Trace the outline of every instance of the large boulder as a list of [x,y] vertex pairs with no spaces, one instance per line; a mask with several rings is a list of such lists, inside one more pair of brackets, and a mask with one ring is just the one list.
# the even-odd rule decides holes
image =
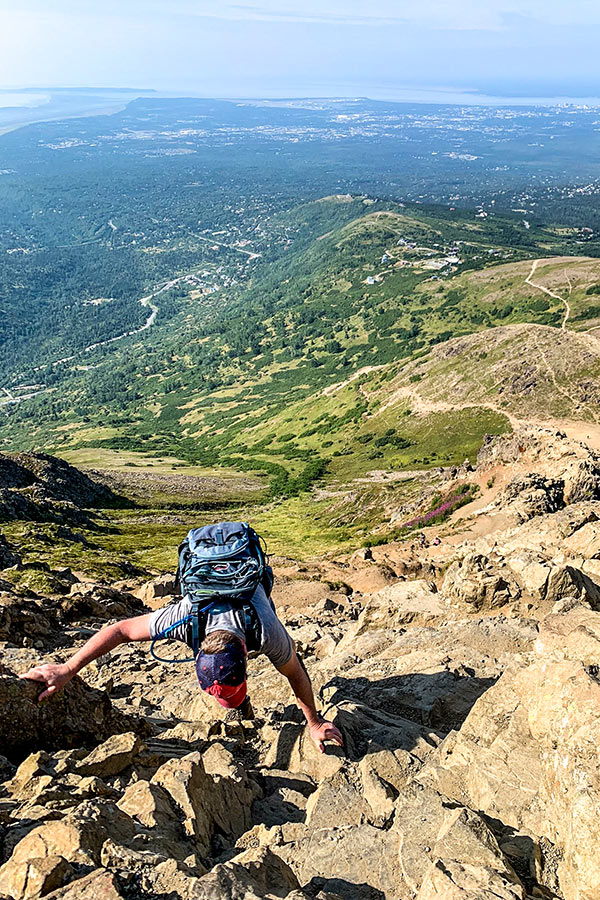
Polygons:
[[451,564],[444,578],[442,586],[442,593],[454,606],[478,610],[494,609],[520,597],[521,590],[515,578],[502,557],[474,552]]
[[0,590],[0,640],[23,646],[46,646],[51,639],[59,637],[60,629],[56,608],[50,601],[45,601],[37,597],[22,597],[17,595],[12,591],[4,591]]
[[210,854],[212,836],[216,830],[233,841],[251,827],[251,806],[257,791],[242,769],[237,778],[210,775],[206,772],[199,753],[191,753],[180,759],[172,759],[162,765],[152,777],[150,784],[160,787],[170,798],[182,820],[184,833],[193,840],[199,853],[205,856]]
[[247,850],[225,863],[215,866],[213,870],[197,880],[194,886],[193,900],[256,900],[277,900],[288,897],[300,887],[298,880],[290,867],[281,858],[266,847]]
[[591,456],[570,464],[564,472],[564,503],[571,504],[586,501],[596,501],[600,499],[600,460]]
[[9,859],[0,869],[0,896],[7,893],[17,884],[23,882],[26,887],[24,875],[32,859],[43,860],[50,858],[53,863],[56,857],[61,857],[74,866],[100,866],[102,846],[109,837],[121,844],[126,844],[132,841],[135,835],[134,821],[115,806],[111,800],[95,799],[82,802],[77,809],[59,820],[46,822],[34,828],[16,845]]
[[124,896],[120,891],[115,875],[103,868],[95,870],[88,875],[73,882],[45,896],[45,900],[124,900]]
[[563,547],[564,551],[571,556],[580,556],[586,559],[600,559],[600,521],[593,521],[587,523],[577,530],[571,535],[564,540]]
[[516,514],[521,522],[548,513],[554,513],[564,505],[564,486],[561,479],[546,477],[536,472],[533,472],[525,475],[519,474],[513,477],[497,500],[498,505],[505,507],[510,506],[512,512]]
[[75,677],[64,690],[39,703],[38,698],[44,687],[38,682],[22,679],[5,667],[0,670],[0,745],[5,755],[13,761],[20,761],[30,753],[40,749],[51,750],[77,747],[94,746],[113,734],[128,731],[147,731],[147,726],[141,721],[124,715],[115,709],[107,693],[88,687],[79,677]]
[[144,747],[143,739],[133,731],[110,736],[105,742],[94,748],[91,752],[76,764],[76,769],[79,774],[86,776],[100,776],[104,778],[119,774],[129,766]]
[[34,900],[62,886],[74,872],[73,868],[63,856],[56,855],[41,857],[33,857],[18,866],[9,867],[4,875],[0,875],[0,891],[5,891],[14,900]]
[[553,568],[549,574],[545,595],[546,600],[552,602],[579,601],[587,604],[594,609],[600,609],[600,586],[586,574],[576,567],[569,565],[561,565]]
[[511,878],[500,873],[494,868],[483,865],[444,859],[437,859],[431,863],[426,872],[420,888],[416,896],[416,900],[475,900],[523,900],[525,893],[522,885],[514,882]]

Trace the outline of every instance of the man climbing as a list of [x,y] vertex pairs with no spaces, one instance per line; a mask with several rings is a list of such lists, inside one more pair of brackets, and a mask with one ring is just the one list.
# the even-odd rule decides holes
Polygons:
[[183,599],[153,612],[108,625],[94,635],[65,664],[47,664],[32,668],[22,677],[46,683],[39,699],[43,700],[60,690],[88,664],[121,644],[136,641],[156,641],[164,636],[183,642],[192,648],[196,674],[200,687],[240,719],[253,716],[247,692],[246,672],[248,652],[264,654],[287,679],[308,723],[311,737],[320,752],[324,752],[325,740],[343,746],[342,735],[332,723],[325,720],[317,711],[310,679],[295,650],[293,642],[277,615],[265,588],[271,589],[272,575],[255,532],[244,523],[220,523],[191,531],[180,548],[179,575]]

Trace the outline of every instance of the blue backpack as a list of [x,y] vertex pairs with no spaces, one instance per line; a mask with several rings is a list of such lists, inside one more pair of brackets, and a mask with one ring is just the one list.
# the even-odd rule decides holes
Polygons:
[[189,623],[188,644],[193,648],[194,660],[205,635],[207,619],[212,608],[225,601],[241,611],[245,619],[246,644],[249,651],[260,649],[261,641],[260,620],[250,600],[260,583],[269,597],[273,586],[273,572],[269,565],[264,542],[246,522],[223,522],[191,530],[179,547],[179,559],[177,581],[183,597],[188,596],[192,604],[192,611],[189,616],[172,626],[156,638],[168,637],[168,632],[185,622]]

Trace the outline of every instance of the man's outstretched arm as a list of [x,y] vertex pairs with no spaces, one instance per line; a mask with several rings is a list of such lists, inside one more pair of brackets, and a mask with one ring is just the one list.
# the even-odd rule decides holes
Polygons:
[[151,639],[150,632],[150,613],[118,622],[103,628],[95,634],[64,664],[46,664],[32,668],[20,677],[45,683],[46,688],[39,696],[38,700],[43,700],[60,690],[82,669],[88,664],[123,643],[134,641],[146,641]]
[[307,672],[297,655],[294,649],[288,663],[278,669],[287,678],[307,721],[312,739],[320,752],[324,752],[324,742],[329,740],[340,746],[343,746],[342,734],[332,723],[327,721],[317,712],[311,683]]

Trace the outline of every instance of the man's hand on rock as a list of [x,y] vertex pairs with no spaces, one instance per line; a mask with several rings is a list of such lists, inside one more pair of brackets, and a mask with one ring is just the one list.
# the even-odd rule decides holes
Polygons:
[[73,677],[74,673],[67,664],[46,664],[32,668],[26,673],[19,677],[45,683],[46,689],[37,697],[39,702],[51,696],[62,689]]
[[320,721],[310,726],[310,736],[318,750],[322,753],[325,752],[324,741],[331,741],[341,747],[343,747],[343,738],[341,733],[337,727],[330,722],[321,719]]

